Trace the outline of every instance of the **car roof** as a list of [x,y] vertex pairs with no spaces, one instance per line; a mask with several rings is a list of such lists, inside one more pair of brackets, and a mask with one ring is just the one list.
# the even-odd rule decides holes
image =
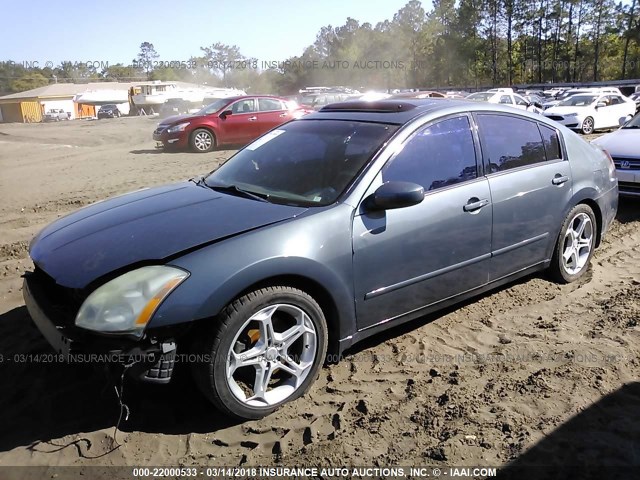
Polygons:
[[220,98],[220,100],[226,100],[229,102],[231,102],[244,99],[257,98],[264,98],[275,99],[279,100],[286,101],[286,99],[278,96],[270,95],[238,95],[240,96],[226,97]]
[[[507,106],[482,102],[469,101],[462,99],[433,98],[421,99],[390,99],[375,101],[348,101],[330,104],[318,111],[304,116],[296,121],[315,120],[342,120],[383,123],[398,125],[403,125],[420,116],[441,111],[449,111],[446,113],[467,112],[489,112],[513,114],[531,118],[533,114]],[[536,120],[548,123],[548,119],[535,114]]]

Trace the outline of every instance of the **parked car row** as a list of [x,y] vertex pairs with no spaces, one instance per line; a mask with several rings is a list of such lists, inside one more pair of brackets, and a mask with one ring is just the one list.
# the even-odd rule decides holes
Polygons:
[[466,97],[467,100],[479,102],[485,102],[510,106],[519,109],[536,113],[540,113],[542,110],[537,107],[532,101],[526,99],[522,96],[517,94],[510,88],[500,88],[496,89],[491,89],[485,92],[479,92],[471,94]]
[[596,91],[576,94],[570,96],[553,107],[549,108],[544,111],[545,116],[567,127],[585,134],[590,134],[597,130],[616,128],[633,117],[636,111],[636,105],[634,101],[619,94],[611,94]]
[[503,104],[541,114],[569,128],[584,134],[590,134],[597,130],[616,128],[631,118],[637,110],[640,103],[621,94],[619,88],[597,88],[572,89],[561,92],[556,90],[557,99],[545,102],[540,96],[533,92],[524,92],[524,96],[519,95],[510,88],[491,89],[485,92],[479,92],[468,95],[466,100]]

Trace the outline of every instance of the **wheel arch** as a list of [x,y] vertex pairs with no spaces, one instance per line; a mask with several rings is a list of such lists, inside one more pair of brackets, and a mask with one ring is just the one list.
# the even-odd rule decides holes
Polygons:
[[571,209],[578,205],[583,204],[588,206],[593,210],[596,220],[596,242],[595,247],[597,248],[600,244],[602,236],[603,220],[602,211],[598,203],[595,199],[597,193],[595,189],[591,188],[586,188],[574,194],[572,201],[569,203],[569,207],[564,214],[565,219]]
[[596,201],[591,198],[585,198],[576,204],[577,205],[584,204],[590,207],[594,213],[595,216],[597,229],[596,230],[596,239],[595,248],[599,247],[601,240],[602,236],[603,220],[602,213],[600,207]]
[[310,295],[320,306],[326,318],[329,336],[329,353],[338,353],[340,340],[353,334],[355,330],[355,304],[352,287],[345,279],[345,274],[317,260],[301,257],[280,257],[262,260],[239,270],[228,264],[229,269],[224,269],[213,272],[181,266],[193,273],[183,286],[178,287],[160,306],[150,325],[154,327],[192,322],[203,323],[214,321],[228,304],[252,291],[268,286],[288,286],[299,289]]
[[218,136],[214,128],[208,125],[201,125],[194,127],[194,128],[189,134],[189,145],[191,145],[193,136],[195,132],[202,129],[208,131],[213,137],[214,143],[214,147],[217,147],[219,145],[218,140]]
[[235,298],[240,297],[252,291],[269,286],[284,286],[298,289],[310,295],[319,305],[325,317],[327,323],[328,335],[328,354],[337,354],[339,348],[340,314],[333,296],[321,283],[307,276],[296,274],[282,274],[268,277],[258,281],[247,287],[236,295]]

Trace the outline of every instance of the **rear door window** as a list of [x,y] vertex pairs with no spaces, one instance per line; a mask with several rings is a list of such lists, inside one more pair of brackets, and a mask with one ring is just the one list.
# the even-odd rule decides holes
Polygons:
[[277,111],[285,109],[280,101],[275,99],[265,98],[259,98],[258,101],[259,107],[259,111]]
[[534,165],[546,161],[545,147],[536,122],[508,115],[478,114],[477,119],[480,132],[484,161],[488,166],[488,173],[494,173],[516,168]]

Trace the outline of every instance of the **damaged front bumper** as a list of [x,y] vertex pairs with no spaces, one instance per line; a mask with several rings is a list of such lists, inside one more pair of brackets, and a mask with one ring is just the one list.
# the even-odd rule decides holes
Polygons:
[[77,327],[68,320],[63,319],[64,315],[57,315],[55,306],[48,302],[43,286],[32,280],[32,275],[26,274],[23,284],[23,295],[26,307],[35,325],[60,358],[70,363],[86,363],[106,364],[110,366],[128,366],[127,371],[134,377],[146,382],[157,383],[168,383],[172,377],[176,356],[176,342],[170,335],[164,338],[147,335],[144,339],[140,340],[125,336],[101,334],[87,331]]

